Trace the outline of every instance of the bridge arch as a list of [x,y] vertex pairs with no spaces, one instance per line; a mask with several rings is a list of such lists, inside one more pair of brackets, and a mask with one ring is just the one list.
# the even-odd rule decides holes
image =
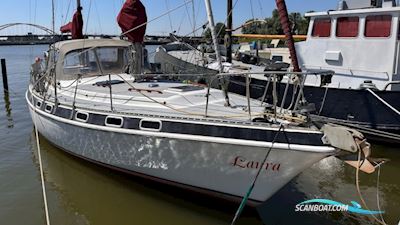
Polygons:
[[37,28],[44,31],[49,34],[52,35],[58,34],[52,31],[52,30],[40,25],[28,23],[10,23],[8,24],[0,25],[0,31],[14,26],[29,26]]

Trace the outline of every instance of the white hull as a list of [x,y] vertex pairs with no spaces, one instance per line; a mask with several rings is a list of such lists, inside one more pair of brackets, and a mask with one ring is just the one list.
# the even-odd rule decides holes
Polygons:
[[[258,147],[242,144],[230,144],[203,140],[174,138],[170,135],[150,136],[146,132],[133,134],[119,128],[101,127],[96,128],[74,121],[61,118],[37,109],[28,101],[31,116],[39,131],[44,137],[57,146],[78,156],[112,167],[152,177],[202,190],[225,194],[231,197],[242,197],[247,191],[257,171],[256,166],[261,163],[267,152],[268,148],[264,147]],[[332,149],[321,147],[321,152],[312,151],[273,149],[268,159],[268,169],[265,165],[249,200],[258,201],[265,201],[286,184],[298,174],[315,163],[333,153]]]

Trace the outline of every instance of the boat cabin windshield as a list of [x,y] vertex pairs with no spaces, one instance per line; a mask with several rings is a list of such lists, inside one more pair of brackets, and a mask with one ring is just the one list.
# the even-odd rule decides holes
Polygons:
[[81,49],[72,51],[66,54],[63,65],[63,72],[64,76],[71,78],[75,78],[77,74],[84,76],[92,76],[110,74],[119,74],[124,72],[124,68],[128,63],[128,48],[120,47],[97,47],[95,48]]

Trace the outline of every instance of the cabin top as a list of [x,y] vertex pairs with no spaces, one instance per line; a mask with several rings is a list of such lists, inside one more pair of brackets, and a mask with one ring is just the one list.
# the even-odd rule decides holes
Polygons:
[[46,65],[47,70],[51,69],[54,64],[58,80],[75,80],[78,76],[83,77],[97,76],[103,74],[119,74],[124,73],[129,60],[128,46],[130,46],[130,42],[112,39],[83,39],[79,40],[69,40],[55,43],[53,49],[50,49]]
[[340,10],[333,10],[335,11],[330,10],[321,12],[314,12],[306,13],[305,16],[308,17],[321,17],[332,16],[339,15],[337,16],[344,15],[350,15],[359,14],[357,15],[364,14],[379,13],[383,13],[400,12],[400,6],[396,6],[398,7],[377,8],[366,8],[360,9]]
[[128,47],[130,44],[130,42],[122,40],[112,39],[80,39],[76,40],[70,40],[58,42],[54,44],[54,47],[59,50],[61,54],[64,53],[64,54],[74,50],[80,49],[84,49],[97,47],[116,46],[123,46]]

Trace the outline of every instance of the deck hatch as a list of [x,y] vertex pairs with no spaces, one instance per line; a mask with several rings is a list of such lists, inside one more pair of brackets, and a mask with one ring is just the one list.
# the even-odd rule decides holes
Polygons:
[[172,87],[168,88],[169,90],[179,92],[184,92],[197,91],[205,89],[203,88],[205,87],[196,86],[192,86],[186,85],[188,86],[184,86]]

